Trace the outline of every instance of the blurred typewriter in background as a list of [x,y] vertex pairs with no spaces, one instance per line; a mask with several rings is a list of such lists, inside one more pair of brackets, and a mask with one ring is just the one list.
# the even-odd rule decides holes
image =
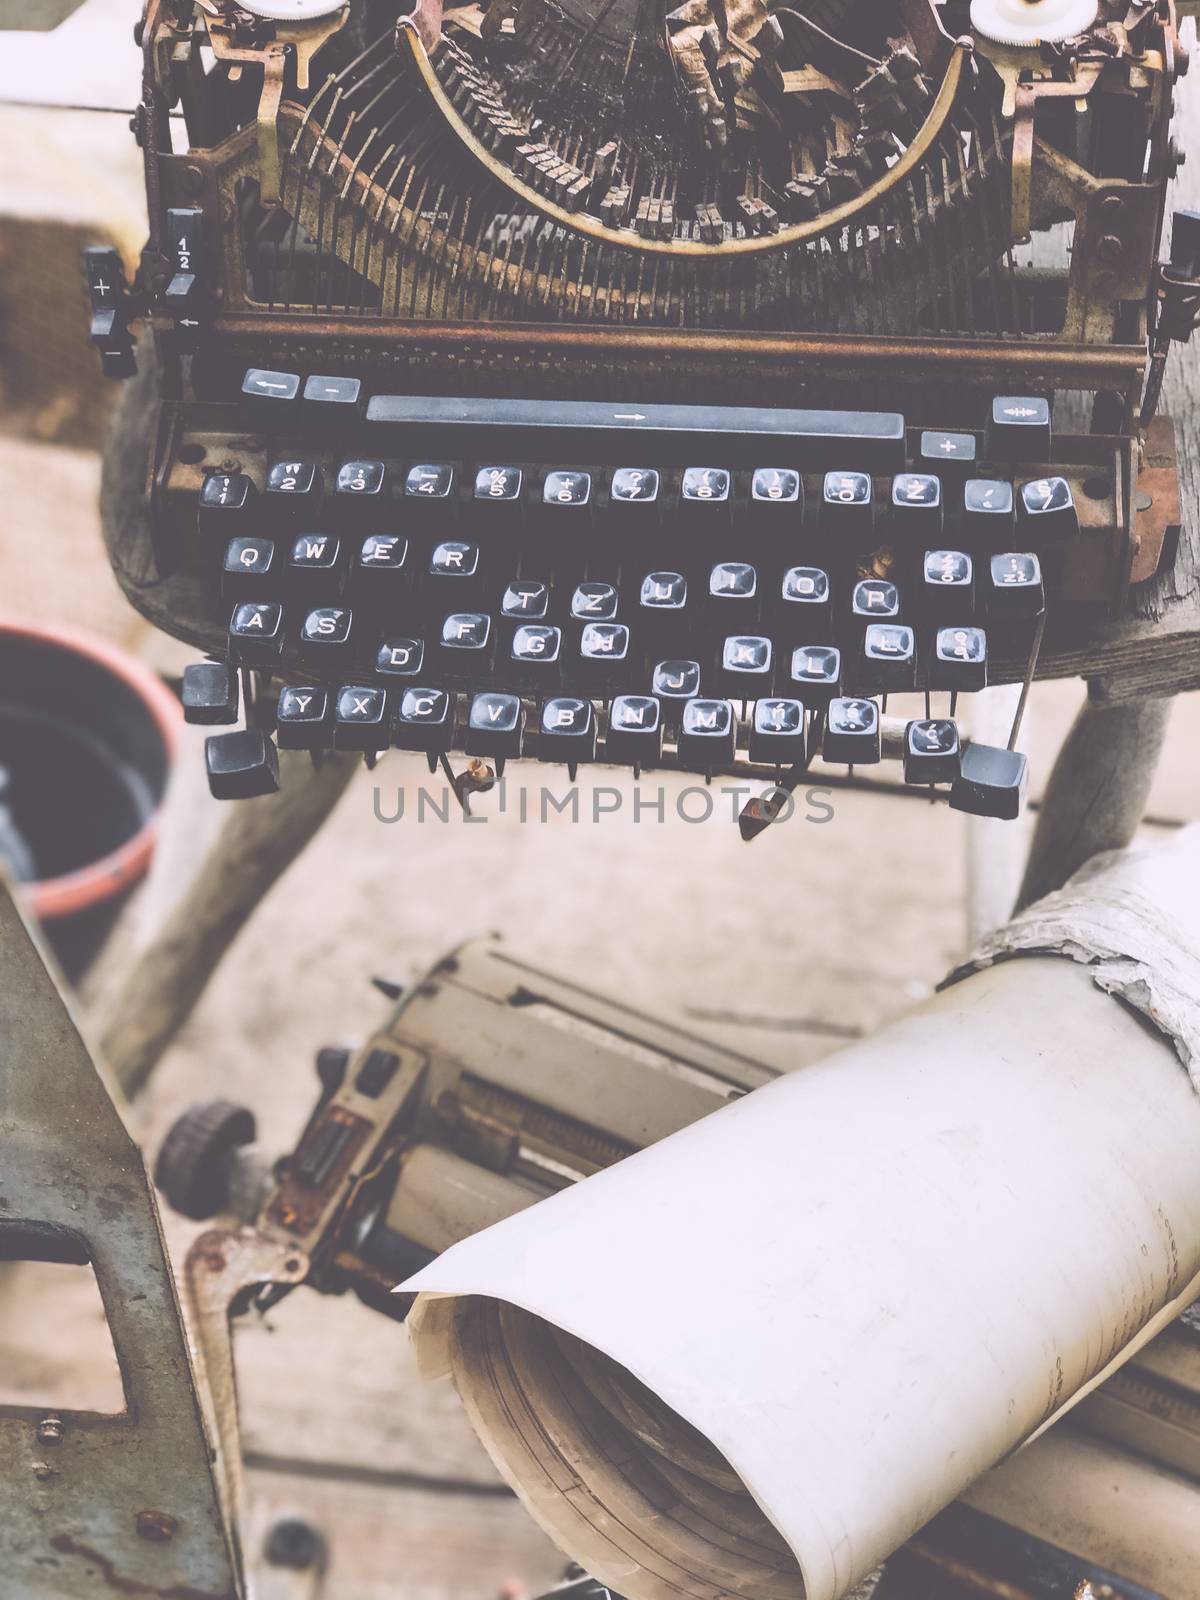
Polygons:
[[[896,756],[909,783],[947,787],[960,810],[1015,817],[1026,778],[1021,754],[959,739],[957,696],[1063,666],[1172,552],[1170,516],[1145,514],[1137,476],[1151,454],[1161,482],[1174,471],[1170,423],[1154,414],[1169,342],[1189,336],[1200,297],[1200,217],[1176,216],[1169,261],[1159,262],[1168,183],[1180,159],[1170,134],[1174,81],[1186,68],[1174,0],[810,0],[682,0],[498,0],[404,11],[386,0],[146,0],[137,136],[144,152],[151,235],[131,286],[112,252],[88,252],[94,340],[114,377],[134,373],[134,322],[152,329],[135,383],[147,428],[149,517],[116,528],[112,558],[130,598],[157,623],[207,653],[183,684],[190,719],[227,728],[207,741],[213,793],[249,797],[277,784],[277,746],[513,758],[795,775],[811,760],[861,765]],[[924,693],[907,720],[886,715],[888,694]]]

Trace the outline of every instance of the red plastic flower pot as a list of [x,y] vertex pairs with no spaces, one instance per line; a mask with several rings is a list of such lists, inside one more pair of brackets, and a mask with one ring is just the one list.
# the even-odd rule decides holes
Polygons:
[[153,673],[113,645],[76,630],[0,619],[0,852],[69,974],[76,977],[98,950],[124,897],[147,869],[154,849],[157,819],[180,734],[182,715],[175,698]]

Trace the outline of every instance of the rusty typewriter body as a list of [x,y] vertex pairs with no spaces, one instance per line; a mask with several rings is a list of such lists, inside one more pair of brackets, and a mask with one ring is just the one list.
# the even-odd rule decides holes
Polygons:
[[[952,785],[952,804],[1003,816],[1017,811],[1024,763],[984,757],[974,774],[952,718],[959,692],[1064,670],[1171,553],[1178,516],[1170,423],[1154,414],[1167,346],[1190,331],[1196,296],[1192,219],[1176,221],[1172,261],[1160,263],[1168,183],[1180,158],[1171,136],[1173,82],[1186,65],[1173,2],[825,0],[802,7],[526,0],[456,6],[213,0],[147,0],[137,132],[144,154],[152,231],[132,286],[104,252],[89,253],[94,341],[114,376],[133,372],[133,323],[152,324],[156,392],[147,442],[148,511],[132,554],[126,526],[113,561],[135,605],[209,655],[184,688],[189,717],[227,726],[239,718],[239,673],[251,726],[209,741],[213,792],[252,795],[274,783],[273,747],[458,750],[493,763],[517,755],[771,773],[898,754],[909,782]],[[889,692],[926,691],[923,720],[881,719]]]

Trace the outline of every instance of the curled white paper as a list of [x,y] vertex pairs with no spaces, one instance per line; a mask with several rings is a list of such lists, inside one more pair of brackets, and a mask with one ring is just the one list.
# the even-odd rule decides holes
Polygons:
[[[834,1600],[981,1474],[1038,1431],[1175,1315],[1200,1290],[1200,1103],[1169,1044],[1107,998],[1070,961],[1033,957],[980,970],[878,1035],[773,1083],[631,1158],[454,1247],[403,1287],[423,1292],[410,1321],[424,1369],[452,1373],[487,1448],[540,1523],[577,1560],[630,1600],[761,1592],[762,1553],[776,1529],[795,1560],[779,1563],[770,1593]],[[682,1421],[666,1441],[614,1435],[578,1384],[567,1335],[604,1354]],[[723,1482],[690,1433],[694,1428],[733,1472],[737,1504],[714,1498]]]

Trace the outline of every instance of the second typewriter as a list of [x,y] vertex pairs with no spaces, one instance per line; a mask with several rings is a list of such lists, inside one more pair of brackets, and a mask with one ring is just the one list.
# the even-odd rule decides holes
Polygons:
[[[1024,757],[959,737],[959,696],[1058,670],[1172,557],[1172,431],[1156,404],[1169,343],[1189,336],[1200,292],[1200,218],[1180,214],[1164,243],[1174,81],[1186,66],[1175,4],[1056,0],[826,0],[801,7],[694,0],[501,0],[449,7],[312,0],[148,0],[140,28],[144,91],[136,125],[145,160],[152,232],[132,283],[112,251],[88,252],[93,338],[108,372],[133,379],[125,413],[140,418],[147,498],[109,532],[115,568],[135,605],[206,655],[184,678],[188,717],[214,726],[207,757],[215,794],[265,793],[277,782],[276,748],[462,752],[494,765],[515,758],[794,775],[815,758],[855,766],[898,759],[906,782],[948,789],[953,806],[1014,817],[1026,782]],[[1138,483],[1152,457],[1157,475],[1153,517]]]

